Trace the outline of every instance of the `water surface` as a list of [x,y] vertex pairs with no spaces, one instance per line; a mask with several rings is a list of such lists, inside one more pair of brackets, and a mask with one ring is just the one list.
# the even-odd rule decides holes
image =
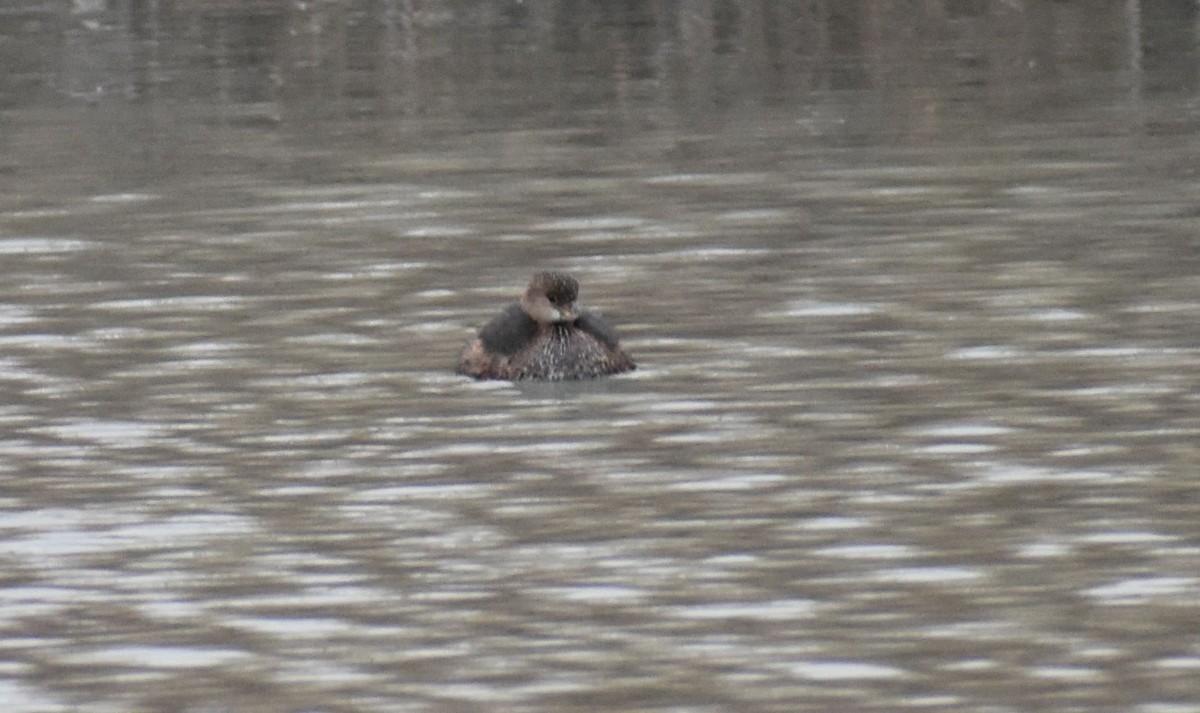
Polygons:
[[[650,2],[647,14],[519,4],[413,15],[342,5],[243,13],[217,2],[193,13],[161,3],[7,19],[3,36],[51,38],[43,49],[23,38],[5,78],[0,190],[0,694],[5,711],[561,711],[1098,710],[1179,713],[1200,711],[1200,395],[1197,90],[1192,5],[964,3],[877,31],[904,3],[788,14],[771,3],[731,3],[732,14]],[[640,369],[628,376],[565,386],[476,383],[451,373],[464,340],[544,267],[575,272],[585,301],[618,326]]]

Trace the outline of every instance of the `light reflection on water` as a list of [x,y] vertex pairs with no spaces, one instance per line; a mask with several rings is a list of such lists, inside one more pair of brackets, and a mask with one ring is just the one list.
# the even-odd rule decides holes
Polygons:
[[[436,158],[343,140],[330,177],[241,175],[227,184],[199,171],[146,190],[117,187],[2,213],[0,305],[0,533],[0,699],[10,711],[67,711],[96,700],[107,710],[452,710],[464,705],[519,710],[1121,709],[1197,711],[1199,554],[1193,468],[1200,432],[1195,384],[1200,348],[1187,321],[1199,309],[1192,173],[1163,168],[1163,156],[1190,151],[1177,141],[1124,144],[1101,106],[1081,137],[1079,111],[1062,124],[997,128],[985,147],[961,147],[952,121],[927,147],[814,147],[805,127],[749,112],[740,126],[708,133],[697,157],[631,161],[580,143],[528,158],[502,171],[467,132]],[[582,384],[476,384],[450,373],[461,343],[541,265],[570,268],[582,278],[584,300],[617,323],[640,368],[629,376]]]

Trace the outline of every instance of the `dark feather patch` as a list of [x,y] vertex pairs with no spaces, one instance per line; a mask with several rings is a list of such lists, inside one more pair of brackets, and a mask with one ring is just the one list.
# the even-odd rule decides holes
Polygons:
[[614,350],[618,349],[618,338],[614,330],[598,315],[584,310],[576,320],[577,327],[583,331],[592,335],[608,348]]
[[486,351],[507,356],[513,356],[530,343],[536,335],[538,330],[537,323],[524,312],[519,303],[512,303],[505,308],[503,312],[494,318],[479,330],[479,337]]

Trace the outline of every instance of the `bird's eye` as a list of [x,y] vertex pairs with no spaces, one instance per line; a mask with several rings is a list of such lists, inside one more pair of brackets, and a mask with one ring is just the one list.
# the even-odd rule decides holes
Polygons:
[[551,304],[557,304],[558,302],[558,298],[554,296],[548,296],[548,299]]

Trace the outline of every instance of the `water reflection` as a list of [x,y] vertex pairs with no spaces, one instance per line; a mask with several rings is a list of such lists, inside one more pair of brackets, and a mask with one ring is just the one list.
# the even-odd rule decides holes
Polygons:
[[[1196,394],[1198,345],[1188,321],[1197,311],[1195,33],[1194,4],[965,2],[911,6],[907,3],[654,3],[618,8],[600,4],[174,3],[152,1],[18,10],[0,16],[3,98],[0,221],[0,699],[10,711],[448,710],[471,706],[516,710],[1058,709],[1192,711],[1197,699]],[[535,267],[573,270],[640,360],[632,375],[582,384],[478,384],[450,373],[463,342]]]

